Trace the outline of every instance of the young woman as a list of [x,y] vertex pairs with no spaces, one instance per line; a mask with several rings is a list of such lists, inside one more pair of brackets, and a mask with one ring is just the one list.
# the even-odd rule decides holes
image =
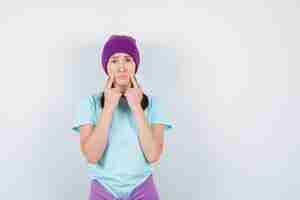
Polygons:
[[136,200],[159,200],[159,195],[154,182],[152,174],[153,170],[153,164],[159,160],[163,151],[164,143],[164,132],[174,127],[167,114],[164,110],[162,102],[157,96],[145,94],[135,78],[139,65],[140,59],[139,52],[134,38],[127,35],[112,35],[104,45],[102,53],[102,66],[108,78],[103,91],[99,94],[95,94],[87,96],[81,99],[79,104],[75,121],[72,128],[76,133],[80,133],[80,149],[87,161],[89,176],[91,180],[91,186],[89,200],[113,200],[117,199]]

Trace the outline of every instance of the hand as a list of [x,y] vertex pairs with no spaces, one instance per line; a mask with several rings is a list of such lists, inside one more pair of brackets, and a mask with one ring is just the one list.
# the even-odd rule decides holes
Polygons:
[[122,95],[121,91],[117,88],[112,88],[112,87],[114,80],[114,75],[110,75],[108,79],[105,86],[104,91],[104,108],[106,108],[112,111],[113,111],[118,104],[121,96]]
[[131,109],[134,110],[139,109],[141,107],[141,103],[143,96],[143,92],[141,88],[137,83],[136,79],[135,79],[134,75],[130,75],[130,78],[133,85],[133,88],[128,88],[124,94]]

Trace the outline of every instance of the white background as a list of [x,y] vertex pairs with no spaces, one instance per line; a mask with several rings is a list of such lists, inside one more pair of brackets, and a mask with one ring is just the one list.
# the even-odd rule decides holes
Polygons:
[[79,150],[79,137],[74,135],[71,129],[76,107],[80,97],[102,90],[106,76],[100,66],[100,50],[111,33],[129,34],[137,39],[141,55],[141,64],[136,77],[145,90],[161,96],[166,101],[175,126],[166,137],[166,148],[154,175],[162,200],[172,199],[207,200],[295,200],[300,198],[299,153],[299,132],[300,94],[299,90],[300,4],[296,0],[276,1],[218,1],[214,0],[196,1],[172,1],[37,1],[2,1],[0,9],[0,86],[1,96],[0,113],[1,149],[0,154],[1,164],[0,199],[45,200],[86,200],[90,191],[85,162]]

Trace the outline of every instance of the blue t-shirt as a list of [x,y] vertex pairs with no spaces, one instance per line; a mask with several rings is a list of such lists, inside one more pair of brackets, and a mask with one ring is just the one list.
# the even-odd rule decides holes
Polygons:
[[[98,181],[117,198],[128,197],[132,190],[148,178],[148,176],[152,174],[154,165],[148,162],[144,156],[142,149],[139,142],[138,133],[138,125],[134,116],[130,108],[125,99],[121,98],[118,105],[113,112],[111,124],[108,135],[108,144],[101,159],[98,160],[96,164],[87,163],[89,177]],[[77,111],[72,128],[75,134],[79,135],[79,126],[85,124],[91,124],[95,126],[102,109],[100,105],[100,95],[94,95],[85,96],[81,98],[78,106]],[[147,94],[149,102],[148,107],[143,111],[150,124],[159,123],[165,124],[165,132],[175,127],[171,121],[170,113],[166,112],[165,105],[161,99],[156,96]]]

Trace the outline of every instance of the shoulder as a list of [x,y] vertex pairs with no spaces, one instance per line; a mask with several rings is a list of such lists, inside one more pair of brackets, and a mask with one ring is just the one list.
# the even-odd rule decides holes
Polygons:
[[94,99],[93,95],[83,95],[85,96],[81,96],[79,100],[80,104],[91,104],[93,101],[93,97]]
[[153,100],[155,97],[155,95],[147,93],[146,96],[147,96],[148,104],[148,108],[151,109],[153,101]]
[[90,95],[85,95],[80,97],[79,101],[79,105],[82,109],[84,107],[88,108],[93,109],[97,102],[100,101],[100,96],[96,94],[88,94]]
[[101,94],[99,93],[100,94],[94,93],[90,95],[89,96],[90,100],[96,103],[96,102],[100,102]]
[[156,94],[152,94],[154,93],[150,94],[147,94],[148,99],[149,103],[149,109],[152,110],[150,109],[154,109],[158,106],[159,108],[162,103],[162,98]]
[[159,95],[151,93],[149,94],[147,94],[147,95],[151,104],[152,103],[160,102],[162,99]]

